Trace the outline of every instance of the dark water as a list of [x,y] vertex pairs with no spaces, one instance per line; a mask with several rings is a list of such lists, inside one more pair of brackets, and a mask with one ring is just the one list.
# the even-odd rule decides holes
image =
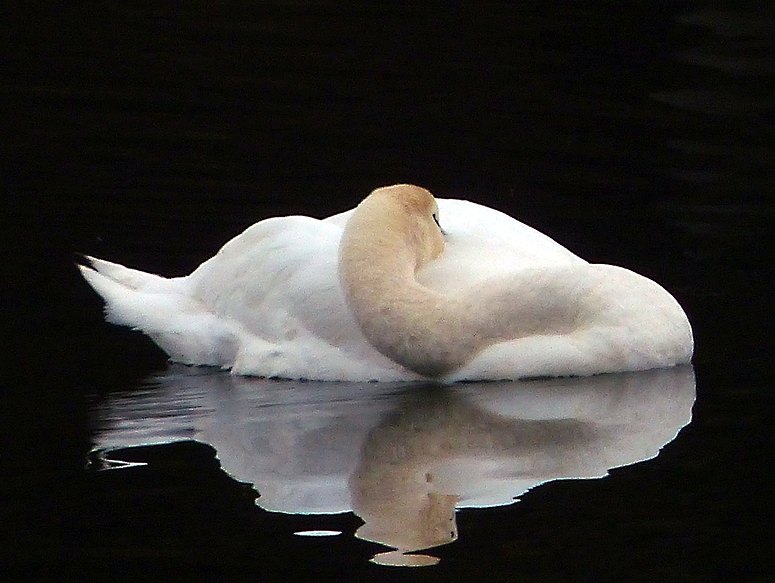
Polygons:
[[[2,85],[3,220],[5,325],[0,513],[0,581],[121,580],[327,581],[360,580],[605,581],[772,581],[775,577],[772,554],[773,287],[775,110],[771,89],[775,67],[775,12],[766,2],[653,2],[489,2],[382,6],[340,2],[135,2],[94,5],[25,2],[5,11]],[[141,335],[103,324],[100,304],[72,267],[76,251],[169,275],[185,274],[245,226],[270,215],[297,213],[323,216],[349,208],[375,186],[397,182],[419,183],[441,196],[459,196],[498,208],[540,229],[591,261],[621,264],[658,280],[680,300],[693,322],[697,342],[693,420],[654,459],[612,470],[606,479],[551,481],[520,496],[518,504],[457,510],[454,541],[427,552],[441,561],[424,569],[387,568],[368,561],[386,548],[353,536],[365,523],[353,513],[318,515],[269,512],[254,503],[258,489],[304,456],[292,448],[250,478],[256,489],[229,477],[225,454],[219,458],[194,424],[156,424],[167,385],[143,380],[168,373],[163,355]],[[347,414],[378,438],[388,419],[445,420],[474,418],[473,406],[445,396],[410,393],[400,404],[387,399],[370,426],[358,412],[363,399],[349,396]],[[103,413],[115,403],[147,408],[139,426],[172,443],[90,455],[106,436]],[[274,409],[304,424],[339,400],[287,386]],[[104,471],[106,456],[147,465]],[[457,443],[438,427],[428,428],[430,443]],[[298,537],[295,531],[340,530],[336,537]],[[266,460],[272,448],[265,447],[249,459]]]

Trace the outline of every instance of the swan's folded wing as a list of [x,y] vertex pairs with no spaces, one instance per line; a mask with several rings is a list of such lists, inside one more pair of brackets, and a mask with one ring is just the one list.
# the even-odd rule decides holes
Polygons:
[[455,294],[468,290],[487,280],[493,280],[524,269],[549,266],[582,264],[586,262],[549,237],[501,212],[469,201],[450,199],[437,199],[440,212],[440,221],[445,237],[446,248],[440,257],[424,266],[417,276],[420,283],[442,293]]
[[338,248],[342,230],[339,226],[307,217],[281,217],[259,222],[225,245],[217,255],[203,264],[187,278],[191,295],[229,325],[238,329],[239,348],[235,357],[233,372],[240,374],[321,379],[400,380],[416,376],[378,352],[368,344],[349,311],[339,284],[338,269]]

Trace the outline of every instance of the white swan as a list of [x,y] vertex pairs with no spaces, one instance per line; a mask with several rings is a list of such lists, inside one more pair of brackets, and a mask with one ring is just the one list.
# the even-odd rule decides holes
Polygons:
[[79,266],[87,282],[105,299],[107,321],[143,330],[176,362],[230,368],[233,374],[325,380],[413,380],[431,377],[446,381],[577,375],[667,367],[689,362],[693,351],[692,331],[684,311],[668,292],[651,280],[620,267],[587,263],[548,237],[498,211],[465,200],[436,200],[427,190],[408,184],[375,189],[356,209],[321,220],[299,216],[264,219],[250,227],[186,277],[168,279],[93,258],[89,267]]

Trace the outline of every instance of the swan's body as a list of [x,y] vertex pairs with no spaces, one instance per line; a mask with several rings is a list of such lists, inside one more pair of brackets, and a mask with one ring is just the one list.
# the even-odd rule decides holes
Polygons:
[[449,381],[591,374],[666,367],[688,362],[693,351],[692,331],[683,310],[669,293],[652,281],[621,267],[589,264],[541,233],[495,210],[462,200],[437,200],[419,187],[401,185],[376,190],[354,210],[321,220],[297,216],[267,219],[250,227],[187,277],[167,279],[93,258],[91,268],[81,267],[84,277],[106,301],[107,320],[144,331],[177,362],[228,367],[235,374],[327,380],[411,380],[432,377]]

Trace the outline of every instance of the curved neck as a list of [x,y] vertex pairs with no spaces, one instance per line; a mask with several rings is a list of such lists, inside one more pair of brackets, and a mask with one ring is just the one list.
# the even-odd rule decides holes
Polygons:
[[[339,257],[340,280],[348,305],[368,341],[380,352],[404,366],[426,376],[437,376],[461,366],[479,346],[468,334],[464,333],[466,327],[460,320],[457,302],[419,284],[414,272],[439,253],[431,251],[422,230],[427,218],[410,214],[395,201],[368,197],[355,211],[348,222],[340,244]],[[444,241],[438,231],[439,241]]]

